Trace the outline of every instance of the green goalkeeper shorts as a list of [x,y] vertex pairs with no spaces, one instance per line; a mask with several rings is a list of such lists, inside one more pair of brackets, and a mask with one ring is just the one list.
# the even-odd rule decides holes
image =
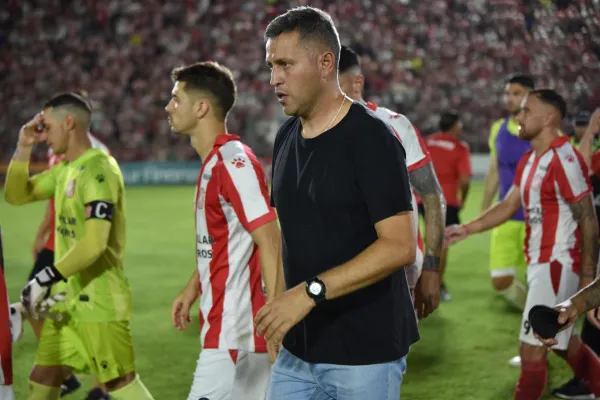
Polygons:
[[65,318],[59,322],[47,319],[44,323],[36,355],[35,364],[41,366],[64,366],[71,367],[75,373],[94,375],[100,383],[105,383],[135,371],[135,364],[132,339],[129,321],[95,322],[80,322],[69,318],[68,314],[64,314]]

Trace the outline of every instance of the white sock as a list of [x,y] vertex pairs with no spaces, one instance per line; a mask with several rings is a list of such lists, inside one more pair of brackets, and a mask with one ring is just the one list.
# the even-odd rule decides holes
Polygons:
[[524,284],[514,278],[510,286],[506,289],[498,292],[503,296],[504,296],[511,305],[517,308],[522,311],[525,307],[527,295],[527,290]]

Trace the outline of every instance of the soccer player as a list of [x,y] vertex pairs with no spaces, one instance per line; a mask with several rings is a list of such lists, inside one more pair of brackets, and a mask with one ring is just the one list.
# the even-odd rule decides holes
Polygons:
[[[21,303],[29,316],[35,319],[43,312],[42,303],[51,293],[66,291],[65,302],[53,310],[62,312],[63,318],[59,321],[46,319],[42,329],[34,366],[30,376],[30,400],[59,398],[61,384],[70,371],[94,374],[116,400],[153,399],[136,373],[129,321],[131,316],[131,293],[122,265],[125,238],[124,187],[121,172],[115,160],[100,149],[92,149],[88,134],[91,116],[91,108],[87,100],[75,93],[63,93],[57,95],[45,104],[42,111],[21,128],[16,152],[9,166],[5,186],[5,199],[11,204],[19,205],[54,198],[56,214],[55,262],[38,272],[21,292]],[[55,154],[64,154],[64,160],[45,172],[29,177],[29,160],[33,145],[46,140]]]
[[[180,330],[185,329],[190,319],[190,308],[200,296],[201,350],[188,400],[206,399],[215,400],[243,399],[252,400],[263,400],[268,386],[271,367],[265,339],[257,336],[253,322],[257,312],[265,303],[261,275],[265,282],[267,299],[272,300],[276,294],[276,278],[283,284],[283,277],[278,274],[281,238],[274,210],[270,207],[268,189],[262,166],[250,148],[241,143],[238,136],[227,133],[226,118],[236,99],[237,91],[231,72],[225,67],[215,62],[202,62],[174,69],[172,73],[174,84],[171,99],[166,108],[172,130],[178,134],[188,136],[202,161],[196,189],[194,213],[196,229],[196,252],[197,266],[187,284],[173,302],[171,315],[174,326]],[[280,287],[279,294],[285,290]]]
[[[55,214],[54,199],[52,198],[48,201],[44,217],[39,227],[34,241],[33,252],[35,263],[28,277],[28,281],[34,278],[36,274],[48,265],[53,265],[54,261],[55,219]],[[81,384],[75,375],[71,375],[62,383],[60,397],[64,397],[80,388]],[[53,154],[51,147],[48,150],[48,167],[51,169],[54,165],[58,164],[64,159],[64,155],[60,154]],[[37,338],[39,339],[44,319],[41,318],[37,319],[28,319]],[[87,134],[93,148],[99,148],[110,153],[107,147],[98,139],[90,133]],[[92,390],[88,395],[88,399],[92,400],[96,399],[100,400],[103,393],[102,388],[98,387]]]
[[[598,231],[587,168],[582,157],[565,136],[559,136],[559,125],[566,112],[566,104],[563,98],[552,90],[532,90],[525,98],[516,119],[519,126],[519,138],[530,141],[532,147],[518,163],[514,183],[502,201],[468,224],[446,228],[448,243],[464,239],[470,235],[488,230],[508,220],[523,206],[525,210],[526,232],[525,246],[528,265],[527,271],[529,290],[523,315],[520,339],[521,373],[514,395],[515,400],[535,400],[541,397],[545,389],[547,377],[546,349],[536,337],[529,324],[528,313],[533,306],[539,304],[550,306],[563,302],[577,292],[577,288],[584,288],[594,280],[598,258],[597,245]],[[590,348],[574,335],[572,326],[558,335],[554,351],[568,362],[577,377],[585,382],[595,395],[600,396],[600,361]]]
[[[600,225],[600,150],[598,150],[598,140],[596,135],[600,132],[600,109],[593,114],[590,120],[590,113],[580,112],[574,119],[573,124],[575,128],[575,135],[571,140],[573,144],[578,146],[583,158],[590,169],[590,175],[595,205],[596,217]],[[554,396],[565,399],[579,400],[594,399],[595,397],[582,381],[575,377],[552,391]],[[598,355],[600,355],[600,326],[598,320],[600,316],[593,313],[588,313],[588,317],[584,319],[583,326],[581,333],[581,339],[587,345]]]
[[[424,140],[431,157],[436,174],[440,182],[447,205],[445,226],[460,224],[459,213],[466,200],[469,189],[472,172],[471,167],[469,146],[466,142],[459,140],[462,133],[462,125],[459,114],[452,112],[446,112],[441,115],[439,125],[440,132],[429,136]],[[442,251],[440,273],[442,277],[442,289],[441,294],[442,300],[450,300],[451,296],[444,285],[443,278],[447,260],[447,248]],[[419,206],[419,212],[427,216],[427,212],[421,203]]]
[[[417,259],[413,265],[405,269],[411,290],[415,297],[415,308],[420,319],[426,317],[438,307],[440,294],[440,258],[442,253],[444,232],[445,208],[446,204],[428,152],[419,132],[404,115],[398,114],[376,104],[365,101],[363,97],[364,77],[361,72],[359,57],[349,46],[341,45],[338,80],[342,91],[352,99],[366,106],[380,119],[389,124],[402,143],[406,153],[406,160],[412,188],[422,200],[427,211],[426,226],[426,251],[423,258],[423,242],[419,233],[418,240]],[[418,222],[417,203],[413,192],[412,200],[413,206],[415,232],[419,230]],[[419,279],[423,269],[423,279]]]
[[[495,194],[499,191],[499,201],[503,200],[511,187],[516,171],[516,166],[521,158],[530,148],[529,142],[519,138],[518,125],[515,119],[522,101],[528,92],[534,88],[534,82],[531,77],[524,75],[515,75],[506,80],[503,99],[507,111],[510,115],[495,122],[492,126],[489,137],[490,159],[490,166],[484,182],[484,190],[482,206],[482,213],[492,205]],[[507,299],[509,303],[521,310],[525,305],[526,294],[527,290],[524,284],[514,278],[517,268],[525,268],[525,262],[523,250],[523,243],[525,235],[525,227],[523,210],[519,209],[507,222],[492,230],[490,250],[490,264],[492,283],[495,290]],[[518,365],[518,358],[511,360],[512,365]]]
[[1,229],[0,231],[0,321],[4,321],[0,325],[0,399],[5,400],[14,400],[14,393],[12,387],[13,380],[12,361],[12,352],[13,332],[14,328],[12,327],[10,315],[12,311],[10,307],[4,274],[4,269],[2,240]]

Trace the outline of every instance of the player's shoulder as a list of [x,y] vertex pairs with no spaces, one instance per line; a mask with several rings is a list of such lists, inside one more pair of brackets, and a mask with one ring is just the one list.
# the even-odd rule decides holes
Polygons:
[[556,139],[552,146],[556,155],[559,161],[568,163],[572,163],[579,159],[580,155],[578,151],[571,141],[565,136]]
[[367,106],[357,102],[354,102],[348,113],[349,121],[353,128],[352,131],[359,137],[368,137],[370,136],[381,137],[387,140],[390,136],[394,139],[396,137],[391,128],[391,124],[377,112],[383,107],[378,107],[374,110]]
[[94,152],[85,163],[84,168],[86,172],[86,175],[95,177],[97,175],[101,175],[105,177],[115,177],[121,180],[122,176],[120,168],[115,158],[102,149],[100,148],[94,148],[90,151]]
[[238,170],[248,166],[253,166],[254,170],[262,168],[262,165],[251,148],[239,140],[232,140],[228,141],[219,147],[219,157],[212,171],[217,171],[225,169],[234,169]]
[[499,118],[492,123],[491,127],[491,131],[499,131],[501,127],[504,123],[506,119],[507,118]]

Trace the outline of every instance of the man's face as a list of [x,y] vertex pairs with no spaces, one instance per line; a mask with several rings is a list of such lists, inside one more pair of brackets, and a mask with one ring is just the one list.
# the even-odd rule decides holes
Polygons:
[[503,101],[508,112],[514,115],[519,111],[520,104],[521,104],[525,96],[530,90],[524,86],[520,84],[514,83],[506,84],[504,93],[503,97]]
[[302,116],[311,110],[313,100],[321,89],[321,77],[318,67],[318,56],[302,45],[298,32],[288,32],[267,41],[266,46],[266,62],[271,70],[270,84],[274,86],[277,97],[285,113],[290,116]]
[[531,140],[537,136],[540,133],[549,117],[548,109],[536,96],[526,96],[521,104],[519,113],[516,115],[515,119],[519,126],[519,138],[523,140]]
[[338,75],[338,79],[341,90],[348,96],[356,101],[360,101],[362,97],[362,90],[364,81],[364,77],[359,73],[353,69],[347,71]]
[[189,135],[191,130],[195,127],[197,120],[195,110],[195,102],[185,90],[185,82],[176,81],[174,85],[171,98],[165,109],[168,114],[168,121],[172,131],[177,134],[185,135]]
[[[54,154],[60,155],[67,152],[69,143],[69,134],[67,117],[63,113],[52,108],[45,108],[42,113],[44,129],[44,133],[46,134],[46,142]],[[70,118],[71,123],[74,123],[72,115]]]

